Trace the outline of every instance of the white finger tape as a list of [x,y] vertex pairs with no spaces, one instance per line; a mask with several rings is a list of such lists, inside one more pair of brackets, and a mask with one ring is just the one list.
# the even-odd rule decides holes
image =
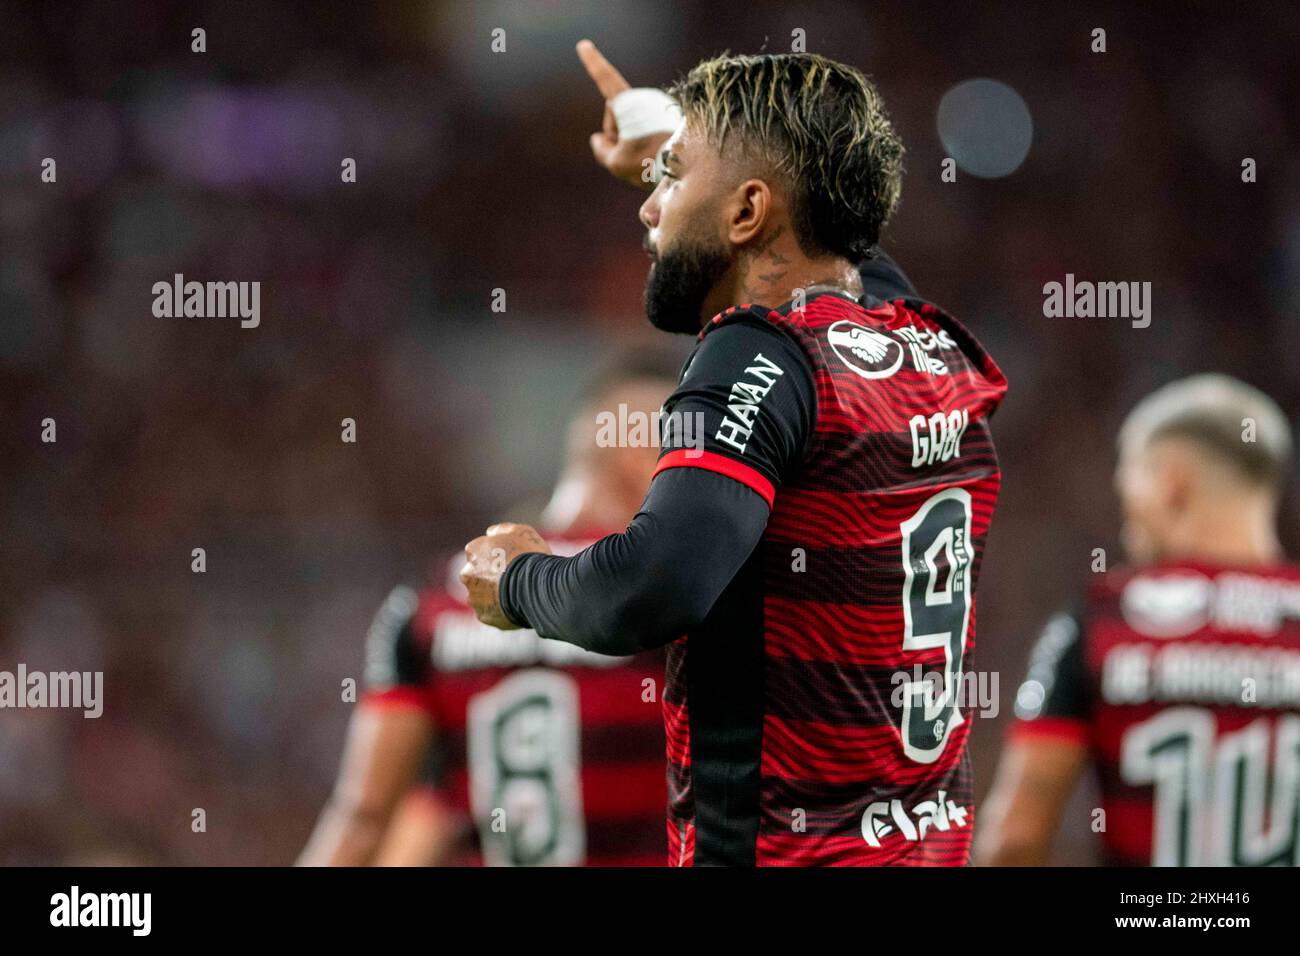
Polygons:
[[679,106],[671,96],[658,88],[633,88],[617,94],[611,103],[620,139],[636,139],[656,133],[675,131],[683,116]]

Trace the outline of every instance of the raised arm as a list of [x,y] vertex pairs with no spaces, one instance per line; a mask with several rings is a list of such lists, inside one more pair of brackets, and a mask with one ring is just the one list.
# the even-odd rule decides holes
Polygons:
[[655,162],[661,148],[680,120],[680,112],[668,95],[655,88],[632,88],[617,69],[607,60],[590,40],[583,39],[577,45],[577,53],[604,101],[602,129],[590,135],[590,143],[593,155],[597,162],[617,178],[646,191],[655,186]]

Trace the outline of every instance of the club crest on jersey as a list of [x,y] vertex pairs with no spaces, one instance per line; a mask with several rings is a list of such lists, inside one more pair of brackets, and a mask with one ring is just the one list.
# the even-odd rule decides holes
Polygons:
[[831,325],[827,332],[828,340],[836,356],[855,373],[866,379],[881,379],[890,377],[903,366],[905,358],[910,354],[912,367],[918,371],[933,375],[947,375],[949,370],[946,363],[928,353],[940,348],[951,349],[957,346],[946,331],[934,332],[906,325],[894,330],[872,329],[850,320],[841,320]]

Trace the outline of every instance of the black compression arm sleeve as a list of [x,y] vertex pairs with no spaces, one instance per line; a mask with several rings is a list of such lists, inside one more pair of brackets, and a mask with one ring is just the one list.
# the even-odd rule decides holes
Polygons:
[[527,554],[512,560],[502,577],[499,594],[502,608],[515,623],[535,629],[543,637],[559,639],[602,654],[625,655],[672,642],[699,623],[753,551],[767,524],[769,508],[758,494],[731,478],[698,468],[676,468],[662,472],[652,484],[642,508],[624,533],[608,536],[572,558]]

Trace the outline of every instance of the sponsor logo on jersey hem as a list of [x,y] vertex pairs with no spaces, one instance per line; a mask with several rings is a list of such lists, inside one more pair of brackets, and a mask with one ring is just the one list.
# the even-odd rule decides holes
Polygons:
[[906,841],[915,842],[922,840],[930,828],[943,831],[967,826],[968,809],[947,797],[947,790],[938,790],[937,799],[924,801],[915,805],[910,812],[905,811],[901,800],[896,798],[889,801],[877,801],[870,804],[863,813],[861,827],[863,837],[869,846],[878,849],[881,845],[880,839],[897,831]]

